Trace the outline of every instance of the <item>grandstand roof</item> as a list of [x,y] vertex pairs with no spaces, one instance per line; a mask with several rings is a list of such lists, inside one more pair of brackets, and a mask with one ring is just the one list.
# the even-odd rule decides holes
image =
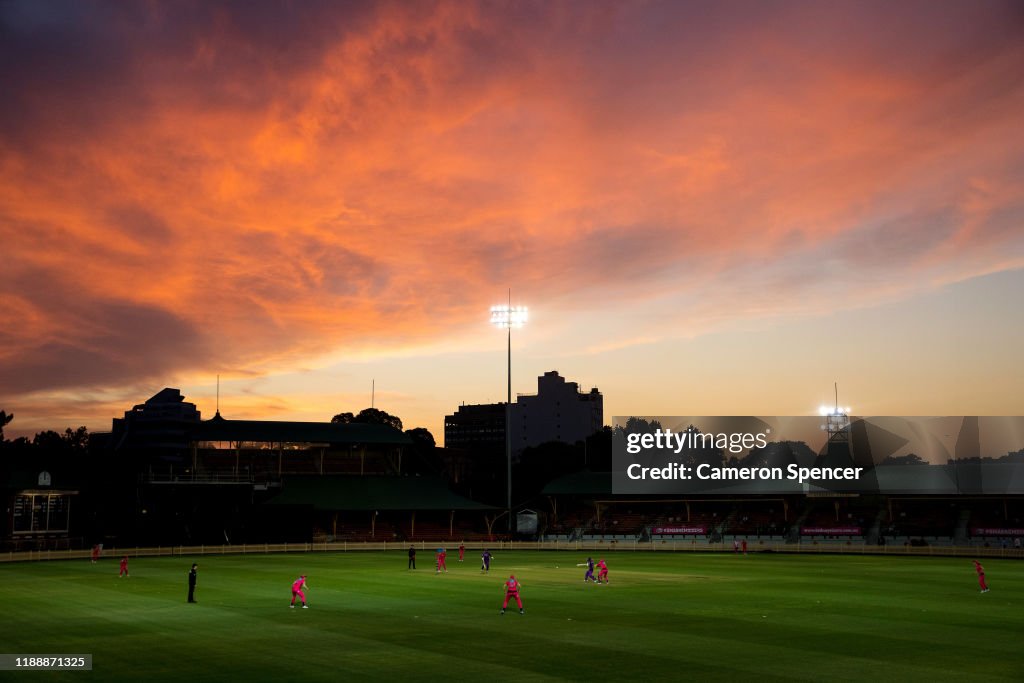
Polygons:
[[977,462],[962,461],[955,464],[939,465],[906,465],[884,466],[875,469],[880,492],[891,494],[910,494],[915,493],[932,495],[969,494],[993,494],[997,495],[1018,494],[1024,492],[1024,467],[1012,462],[984,461]]
[[612,472],[593,472],[588,469],[578,472],[566,475],[549,482],[542,491],[542,495],[597,495],[606,496],[612,494]]
[[353,423],[261,421],[245,420],[230,420],[217,417],[198,424],[190,429],[191,438],[196,441],[240,441],[308,443],[409,445],[413,442],[407,435],[387,425]]
[[497,508],[468,499],[449,490],[443,479],[436,477],[335,476],[298,476],[284,478],[282,493],[266,503],[272,505],[311,505],[314,509],[327,511],[346,510],[491,510]]

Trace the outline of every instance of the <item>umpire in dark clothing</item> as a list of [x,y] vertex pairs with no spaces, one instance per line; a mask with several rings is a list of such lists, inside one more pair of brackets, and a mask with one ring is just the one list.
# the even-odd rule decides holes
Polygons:
[[414,569],[416,568],[415,564],[415,560],[416,552],[414,547],[410,545],[408,552],[408,569]]
[[188,575],[188,603],[195,603],[194,594],[197,578],[197,564],[193,563]]

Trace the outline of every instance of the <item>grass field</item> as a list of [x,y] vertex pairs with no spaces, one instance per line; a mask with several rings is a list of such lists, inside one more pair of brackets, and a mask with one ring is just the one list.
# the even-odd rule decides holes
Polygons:
[[[481,574],[476,553],[461,564],[451,557],[447,575],[434,575],[430,553],[420,553],[420,569],[407,572],[404,552],[138,558],[130,561],[131,578],[119,579],[116,558],[0,565],[0,653],[93,653],[93,672],[0,672],[7,680],[204,681],[477,680],[481,681],[586,680],[915,680],[944,681],[1024,680],[1024,561],[985,561],[991,592],[979,595],[972,564],[966,559],[722,554],[619,553],[607,556],[612,585],[583,584],[582,554],[559,552],[498,552],[489,576]],[[522,581],[526,614],[499,615],[503,579],[512,571]],[[300,573],[308,573],[310,610],[288,609],[290,583]],[[193,560],[199,563],[198,604],[186,604],[187,570]]]

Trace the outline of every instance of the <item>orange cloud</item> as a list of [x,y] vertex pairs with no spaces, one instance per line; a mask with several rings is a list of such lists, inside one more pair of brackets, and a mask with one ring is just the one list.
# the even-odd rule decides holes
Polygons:
[[[433,344],[477,324],[482,310],[512,282],[518,293],[571,309],[625,310],[651,301],[700,295],[707,327],[732,318],[821,311],[837,303],[856,307],[994,270],[1022,267],[1022,132],[1024,46],[1010,29],[1013,4],[926,6],[779,7],[679,5],[507,5],[440,2],[280,7],[108,7],[96,17],[77,17],[72,6],[34,14],[17,4],[5,9],[4,77],[13,90],[0,137],[0,238],[6,263],[0,281],[8,295],[0,313],[0,400],[51,390],[99,390],[199,371],[268,372],[341,350],[361,353]],[[593,348],[611,348],[673,332],[632,330]]]

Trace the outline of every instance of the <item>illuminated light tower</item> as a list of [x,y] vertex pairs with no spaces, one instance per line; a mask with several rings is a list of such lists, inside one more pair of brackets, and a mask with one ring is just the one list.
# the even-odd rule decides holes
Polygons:
[[528,310],[526,306],[512,306],[510,291],[508,305],[500,305],[492,306],[490,322],[497,327],[507,329],[508,333],[508,368],[507,401],[505,409],[505,437],[507,468],[507,502],[508,528],[510,535],[512,531],[511,514],[511,481],[511,454],[512,450],[511,436],[511,328],[520,328],[527,322]]
[[838,401],[837,382],[835,386],[836,396],[835,407],[822,405],[819,409],[820,415],[826,418],[826,423],[821,426],[822,431],[828,431],[828,443],[841,442],[849,442],[849,429],[850,423],[849,414],[851,411],[851,407],[839,407]]
[[852,458],[850,427],[850,407],[841,407],[838,403],[837,382],[835,386],[836,397],[835,406],[822,405],[819,410],[821,416],[825,417],[825,424],[821,425],[821,430],[826,431],[828,436],[826,446],[826,462],[831,466],[847,466]]

